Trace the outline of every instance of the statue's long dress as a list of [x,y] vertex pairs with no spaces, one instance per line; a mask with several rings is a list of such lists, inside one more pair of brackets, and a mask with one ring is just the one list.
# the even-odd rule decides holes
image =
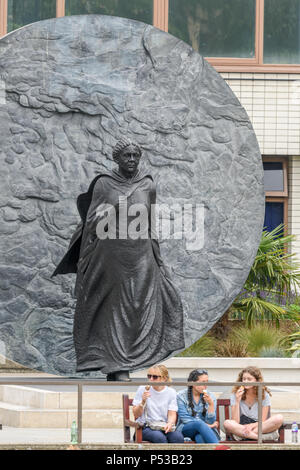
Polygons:
[[[150,205],[155,203],[155,187],[151,176],[139,171],[133,179],[126,179],[117,170],[98,178],[94,186],[92,199],[84,226],[77,268],[76,290],[77,302],[74,323],[74,339],[77,361],[77,371],[100,370],[105,373],[110,373],[123,370],[135,370],[148,367],[163,360],[184,347],[183,322],[183,311],[180,297],[171,280],[163,273],[158,241],[150,238],[142,239],[119,239],[119,226],[117,222],[117,239],[98,239],[96,229],[99,219],[99,206],[106,203],[118,208],[120,195],[129,207],[133,204],[145,204],[150,215]],[[128,225],[136,217],[128,217]]]

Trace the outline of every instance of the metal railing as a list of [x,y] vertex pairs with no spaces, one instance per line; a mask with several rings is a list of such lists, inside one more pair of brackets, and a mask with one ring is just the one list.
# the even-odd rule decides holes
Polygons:
[[[149,381],[147,379],[138,381],[124,382],[108,382],[102,379],[86,379],[64,378],[24,378],[20,377],[16,378],[10,377],[0,377],[0,385],[56,385],[61,386],[70,385],[77,386],[77,416],[78,438],[78,444],[82,444],[82,416],[83,408],[82,404],[83,386],[101,386],[113,388],[116,387],[129,387],[145,385],[149,385]],[[279,387],[286,386],[291,387],[296,386],[300,387],[300,382],[232,382],[210,381],[204,384],[209,387],[212,386],[231,387],[237,385],[249,385],[258,387],[258,444],[262,444],[262,412],[263,390],[263,386],[274,387]],[[172,380],[172,382],[159,382],[155,381],[155,385],[189,386],[194,385],[199,386],[199,382],[191,382],[176,380]]]

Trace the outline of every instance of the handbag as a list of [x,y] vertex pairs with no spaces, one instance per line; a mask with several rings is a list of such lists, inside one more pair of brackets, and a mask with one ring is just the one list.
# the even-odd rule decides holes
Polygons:
[[[164,429],[167,424],[167,422],[163,421],[148,421],[147,406],[145,405],[144,411],[146,422],[146,426],[153,430],[165,431],[164,430]],[[171,431],[174,432],[176,429],[176,425],[173,424],[172,427]]]
[[257,421],[245,415],[241,415],[240,418],[240,424],[243,425],[249,424],[257,422]]

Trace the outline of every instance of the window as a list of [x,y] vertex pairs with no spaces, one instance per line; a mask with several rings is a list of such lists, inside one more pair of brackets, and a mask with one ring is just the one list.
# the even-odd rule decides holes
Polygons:
[[285,194],[285,183],[284,179],[285,175],[284,168],[284,162],[280,161],[276,162],[267,161],[263,162],[264,174],[264,183],[265,191],[274,195],[274,193],[280,193],[280,195]]
[[56,17],[56,0],[8,0],[7,5],[7,32],[9,32],[28,24],[45,19]]
[[284,202],[282,201],[268,201],[267,199],[265,207],[265,212],[264,229],[271,231],[280,225],[284,223]]
[[169,32],[190,44],[205,57],[220,72],[232,71],[243,72],[275,72],[300,73],[300,0],[175,0],[169,0]]
[[288,214],[288,180],[287,176],[288,170],[288,163],[285,158],[275,157],[263,157],[264,177],[264,182],[266,198],[265,213],[264,227],[269,231],[273,230],[276,227],[281,224],[287,226]]
[[65,15],[96,14],[118,16],[138,20],[152,25],[153,11],[153,0],[76,0],[65,0]]
[[138,20],[148,24],[153,24],[157,27],[166,30],[168,9],[167,11],[167,0],[0,0],[0,37],[24,25],[41,20],[46,19],[71,15],[86,14],[99,14],[117,16]]
[[171,0],[169,8],[169,32],[175,36],[179,37],[183,40],[191,45],[204,56],[213,57],[235,57],[250,58],[255,56],[255,11],[256,5],[255,0],[211,0]]
[[264,0],[264,63],[279,63],[277,64],[287,63],[291,64],[300,63],[300,0]]

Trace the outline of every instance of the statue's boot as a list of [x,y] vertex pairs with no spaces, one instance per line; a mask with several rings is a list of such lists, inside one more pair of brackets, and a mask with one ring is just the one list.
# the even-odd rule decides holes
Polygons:
[[107,381],[119,381],[130,382],[131,380],[129,376],[129,371],[116,371],[118,372],[110,373],[107,376]]
[[115,375],[114,373],[111,373],[107,374],[107,381],[116,381]]

